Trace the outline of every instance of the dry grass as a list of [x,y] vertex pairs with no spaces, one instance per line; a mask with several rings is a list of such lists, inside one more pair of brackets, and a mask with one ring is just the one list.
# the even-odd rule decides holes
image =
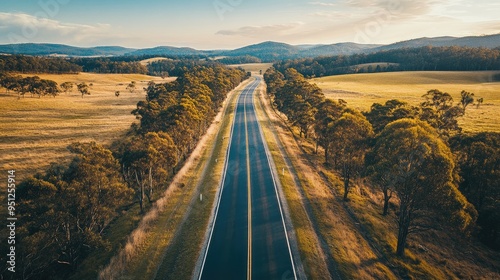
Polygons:
[[272,63],[249,63],[247,64],[241,64],[227,65],[230,67],[235,67],[233,68],[239,67],[243,68],[245,71],[253,73],[251,74],[254,75],[261,75],[265,73],[265,71],[273,65]]
[[403,72],[360,74],[332,76],[314,79],[312,81],[322,88],[327,98],[336,99],[343,99],[347,101],[349,106],[366,112],[373,103],[383,103],[391,99],[399,99],[417,105],[423,101],[422,97],[428,90],[435,89],[450,93],[457,104],[460,98],[460,92],[464,90],[475,93],[475,97],[484,98],[484,102],[478,109],[474,106],[468,107],[467,112],[460,122],[466,132],[492,131],[500,132],[500,123],[497,118],[500,107],[500,82],[493,77],[500,74],[500,71],[482,71],[478,72]]
[[[54,80],[59,83],[67,81],[78,83],[82,82],[93,83],[90,96],[82,98],[75,87],[72,93],[67,94],[63,93],[55,98],[50,97],[32,98],[28,96],[17,100],[17,94],[7,94],[3,89],[0,93],[0,130],[2,134],[0,141],[0,169],[17,169],[18,179],[22,179],[44,169],[52,162],[63,162],[68,160],[70,155],[66,148],[70,143],[78,141],[96,141],[103,144],[108,144],[123,135],[136,119],[130,112],[135,108],[138,101],[143,100],[145,95],[142,89],[150,80],[161,81],[170,81],[151,76],[131,74],[98,74],[82,73],[71,75],[38,75],[42,78]],[[124,88],[132,81],[136,81],[138,89],[132,94]],[[121,93],[118,98],[114,94],[118,89]]]

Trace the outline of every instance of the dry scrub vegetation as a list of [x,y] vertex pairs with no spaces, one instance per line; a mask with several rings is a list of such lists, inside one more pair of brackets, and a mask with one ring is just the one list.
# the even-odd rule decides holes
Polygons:
[[[166,81],[161,78],[143,75],[131,74],[99,74],[81,73],[58,75],[40,74],[40,78],[53,80],[60,84],[66,82],[94,84],[90,89],[91,95],[82,98],[75,86],[71,93],[62,93],[55,98],[49,97],[40,98],[28,96],[18,99],[16,93],[6,93],[5,89],[0,89],[0,130],[2,134],[0,141],[0,168],[4,170],[15,168],[18,179],[22,179],[46,168],[51,162],[62,162],[68,160],[70,155],[66,148],[70,144],[77,141],[85,142],[94,141],[103,144],[108,144],[123,135],[136,119],[130,112],[136,108],[137,101],[145,99],[143,89],[149,81]],[[126,86],[133,80],[137,83],[137,89],[132,93],[126,90]],[[115,96],[115,91],[120,91],[120,97]]]

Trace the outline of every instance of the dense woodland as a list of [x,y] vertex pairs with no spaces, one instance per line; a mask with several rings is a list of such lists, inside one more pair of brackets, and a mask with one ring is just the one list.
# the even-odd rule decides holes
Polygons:
[[[192,67],[195,65],[200,65],[213,66],[221,63],[219,62],[206,60],[192,59],[188,57],[172,57],[165,60],[161,60],[144,65],[140,63],[143,60],[153,58],[153,56],[131,56],[109,57],[75,58],[65,58],[41,57],[18,55],[0,55],[0,72],[9,73],[14,72],[26,74],[47,73],[57,73],[55,74],[86,72],[109,74],[147,74],[157,76],[179,76],[183,71],[184,67]],[[238,61],[249,60],[241,57]]]
[[[419,106],[413,106],[401,100],[390,100],[383,104],[373,104],[370,111],[362,112],[348,107],[346,101],[326,99],[320,88],[310,83],[297,70],[290,68],[282,73],[271,67],[264,75],[268,92],[276,108],[286,116],[290,124],[298,129],[301,137],[312,138],[316,143],[316,153],[321,148],[324,153],[325,166],[337,172],[344,182],[344,200],[348,198],[354,179],[365,178],[376,192],[380,192],[385,198],[380,212],[389,219],[393,216],[398,229],[397,255],[403,256],[408,235],[420,230],[431,229],[456,231],[466,236],[473,235],[492,248],[500,249],[500,190],[498,183],[500,179],[500,133],[485,133],[470,135],[462,134],[457,119],[463,116],[468,106],[476,102],[473,93],[462,91],[460,100],[456,101],[446,92],[431,90],[425,94]],[[400,206],[392,214],[389,205],[396,203]]]
[[[412,71],[467,71],[490,70],[500,70],[500,49],[477,48],[461,47],[433,47],[429,46],[418,48],[407,48],[383,51],[367,54],[356,54],[348,56],[342,55],[330,57],[322,57],[302,59],[290,60],[279,62],[274,65],[277,70],[283,72],[289,68],[293,68],[306,77],[317,77],[342,74],[349,74],[369,72]],[[369,68],[361,67],[358,65],[374,63],[379,65]]]
[[25,180],[18,185],[16,210],[23,219],[18,221],[16,242],[24,245],[18,247],[16,262],[17,279],[66,279],[93,250],[110,250],[110,244],[103,238],[108,225],[123,209],[127,209],[138,202],[142,214],[167,188],[170,179],[190,154],[215,117],[228,93],[249,76],[243,71],[214,64],[210,66],[198,65],[184,69],[175,82],[161,84],[149,83],[146,100],[139,102],[133,112],[141,122],[133,125],[126,137],[117,141],[109,149],[97,143],[75,143],[67,148],[74,154],[74,158],[69,165],[52,164],[50,168]]
[[68,61],[81,67],[83,72],[87,72],[109,74],[111,73],[116,74],[129,74],[133,73],[140,74],[148,74],[148,70],[146,66],[141,64],[139,61],[135,60],[130,61],[125,57],[119,60],[110,58],[73,58]]
[[82,71],[82,67],[67,60],[68,59],[60,58],[38,57],[19,55],[0,55],[0,72],[7,72],[30,73],[77,73]]

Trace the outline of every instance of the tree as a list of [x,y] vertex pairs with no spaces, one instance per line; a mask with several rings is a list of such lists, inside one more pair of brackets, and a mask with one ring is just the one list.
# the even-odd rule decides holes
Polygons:
[[271,66],[264,74],[264,79],[266,83],[267,87],[267,94],[272,97],[274,97],[276,93],[285,83],[285,78],[283,74],[272,67]]
[[54,97],[56,97],[59,93],[60,91],[58,85],[55,81],[42,79],[41,82],[42,83],[43,95],[50,95]]
[[386,125],[396,120],[404,118],[417,118],[419,113],[418,108],[410,105],[406,102],[394,99],[388,101],[383,105],[378,103],[374,103],[371,107],[370,111],[364,114],[372,125],[375,133],[379,133]]
[[456,156],[462,180],[459,182],[460,190],[475,207],[479,213],[478,222],[480,239],[486,244],[491,247],[500,248],[500,140],[500,133],[486,132],[472,135],[458,135],[450,140],[451,147]]
[[88,86],[85,82],[81,82],[83,83],[77,84],[78,91],[81,93],[83,99],[84,95],[89,95],[91,94],[89,88],[89,84]]
[[133,93],[136,89],[136,83],[137,82],[133,81],[127,85],[126,89],[130,91],[130,93]]
[[308,133],[314,122],[314,115],[316,114],[318,105],[324,100],[324,95],[319,87],[315,84],[311,84],[301,75],[294,69],[288,69],[285,75],[288,79],[284,86],[277,90],[275,96],[275,102],[277,109],[284,113],[293,126],[297,126],[300,130],[300,136],[308,137]]
[[373,135],[373,130],[371,125],[361,113],[354,114],[346,111],[341,117],[341,118],[329,125],[329,132],[331,139],[335,139],[331,142],[330,147],[335,158],[336,167],[340,170],[344,183],[344,200],[347,200],[350,187],[350,179],[356,176],[359,176],[364,166],[364,160],[368,147],[368,142]]
[[144,197],[146,196],[149,202],[153,202],[153,194],[164,185],[170,172],[177,163],[177,148],[172,139],[167,133],[162,132],[158,133],[154,132],[150,132],[142,136],[138,136],[128,139],[122,145],[119,152],[121,160],[123,177],[130,187],[136,190],[141,212],[144,212]]
[[378,184],[386,184],[393,189],[399,199],[399,209],[397,214],[398,236],[396,254],[403,257],[408,235],[419,230],[428,229],[436,225],[436,221],[440,217],[444,217],[442,222],[451,222],[457,229],[464,230],[474,222],[477,214],[474,208],[459,191],[457,187],[455,171],[455,165],[451,151],[435,130],[427,124],[421,121],[412,119],[400,119],[386,126],[377,138],[373,151],[376,156],[372,168],[375,172],[374,181]]
[[474,103],[474,93],[468,92],[464,90],[461,91],[461,96],[460,105],[461,105],[463,110],[463,114],[465,115],[465,111],[467,106]]
[[60,86],[63,92],[65,92],[67,94],[73,90],[74,84],[75,83],[69,82],[63,82]]
[[326,99],[318,106],[318,110],[315,116],[314,129],[316,137],[316,154],[318,146],[323,147],[324,151],[325,158],[325,162],[328,162],[329,153],[329,149],[331,142],[335,140],[331,136],[329,132],[329,126],[334,122],[339,119],[346,107],[345,103],[335,101],[330,99]]
[[479,109],[480,105],[484,102],[484,99],[483,98],[479,98],[475,101],[477,101],[477,106],[476,104],[477,107],[475,108]]
[[[119,171],[119,164],[110,151],[94,143],[74,143],[68,148],[76,155],[69,167],[58,165],[52,165],[43,175],[39,174],[24,181],[18,187],[19,200],[17,210],[25,217],[30,217],[20,221],[19,237],[22,243],[29,247],[23,247],[20,256],[22,270],[24,275],[39,279],[50,278],[50,271],[45,271],[51,266],[55,272],[74,270],[82,258],[92,250],[107,247],[106,243],[102,237],[103,230],[117,214],[117,210],[130,200],[131,191],[122,181]],[[40,273],[45,273],[46,277],[41,277]]]
[[461,128],[458,124],[458,117],[463,116],[463,109],[458,106],[453,106],[453,99],[450,94],[435,89],[428,91],[423,97],[427,100],[421,104],[421,110],[420,119],[425,121],[437,130],[442,137],[447,138],[455,133],[461,132]]
[[115,91],[115,96],[118,97],[120,96],[120,91]]

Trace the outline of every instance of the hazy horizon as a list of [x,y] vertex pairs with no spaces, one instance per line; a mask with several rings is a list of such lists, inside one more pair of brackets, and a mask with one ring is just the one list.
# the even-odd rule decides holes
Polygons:
[[140,1],[123,0],[119,2],[108,0],[79,1],[75,0],[25,0],[0,3],[0,44],[27,43],[52,43],[83,47],[100,46],[121,46],[131,48],[149,48],[159,46],[189,47],[202,50],[223,49],[232,49],[268,41],[282,42],[293,45],[308,44],[331,44],[343,42],[351,42],[365,44],[388,44],[416,38],[448,36],[461,37],[500,33],[500,3],[492,0],[481,0],[471,3],[467,1],[435,0],[414,1],[406,0],[382,0],[292,1],[278,0],[272,1],[218,0],[202,1],[198,0],[161,2],[152,0]]

